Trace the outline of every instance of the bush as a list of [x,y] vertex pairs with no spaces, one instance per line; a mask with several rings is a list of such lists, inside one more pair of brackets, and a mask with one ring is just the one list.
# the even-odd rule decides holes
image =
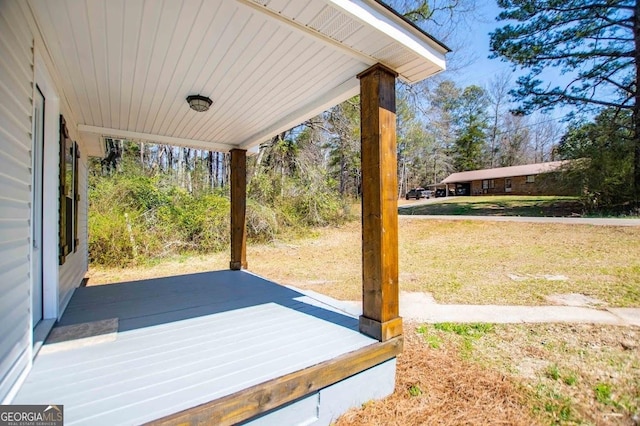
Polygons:
[[124,267],[144,262],[151,259],[177,254],[194,253],[205,253],[222,250],[227,247],[229,238],[229,199],[224,194],[212,192],[195,195],[173,186],[163,186],[158,178],[131,173],[118,175],[111,177],[92,177],[90,188],[89,233],[89,251],[91,263],[107,266],[119,266]]
[[261,204],[253,200],[249,199],[247,203],[247,212],[246,221],[248,238],[253,241],[260,242],[270,242],[274,240],[279,231],[277,212],[272,208]]
[[[148,176],[138,169],[130,166],[123,171],[107,177],[95,172],[90,178],[89,241],[90,262],[97,265],[125,267],[168,256],[196,253],[201,254],[225,250],[229,247],[230,202],[227,192],[222,189],[193,193],[169,183],[169,179],[159,174]],[[259,175],[250,182],[247,204],[247,232],[249,240],[255,242],[270,242],[283,232],[291,230],[299,233],[312,226],[325,226],[342,222],[349,216],[339,197],[323,187],[314,188],[292,178],[274,179],[266,175]]]

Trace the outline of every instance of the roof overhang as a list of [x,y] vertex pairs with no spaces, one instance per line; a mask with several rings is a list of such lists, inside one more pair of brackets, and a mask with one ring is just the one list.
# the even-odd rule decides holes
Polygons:
[[561,171],[576,160],[561,160],[557,161],[531,164],[478,170],[453,173],[442,181],[441,184],[454,183],[468,183],[474,181],[525,176]]
[[[376,0],[176,0],[169,1],[115,0],[28,0],[63,92],[62,96],[78,123],[78,129],[91,154],[100,154],[103,137],[123,138],[222,151],[238,148],[249,149],[359,93],[358,74],[376,63],[381,63],[399,74],[399,78],[409,83],[420,81],[445,69],[446,47]],[[188,108],[186,96],[201,94],[214,100],[210,111],[199,113]]]

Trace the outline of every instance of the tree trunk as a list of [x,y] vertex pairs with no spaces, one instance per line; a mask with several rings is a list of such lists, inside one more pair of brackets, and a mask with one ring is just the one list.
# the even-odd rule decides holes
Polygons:
[[213,152],[208,150],[207,161],[208,185],[209,190],[210,189],[214,188],[214,181],[213,160]]
[[345,188],[345,158],[344,149],[342,149],[340,155],[340,171],[339,192],[342,198],[343,194],[344,196]]
[[140,160],[141,168],[144,172],[145,165],[144,158],[144,146],[145,146],[144,142],[140,142]]
[[633,165],[634,169],[634,180],[633,184],[634,188],[634,199],[635,207],[640,207],[640,85],[640,2],[636,1],[633,19],[634,30],[635,58],[636,75],[635,96],[635,101],[633,111],[633,127],[634,161]]

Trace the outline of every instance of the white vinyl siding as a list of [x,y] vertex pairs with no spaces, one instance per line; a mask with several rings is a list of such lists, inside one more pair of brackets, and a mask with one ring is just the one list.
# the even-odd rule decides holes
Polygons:
[[31,131],[33,64],[33,41],[28,29],[27,19],[17,1],[0,1],[0,89],[0,377],[0,402],[4,401],[19,377],[29,365],[31,355],[30,344],[31,327],[30,320],[30,226],[31,178]]

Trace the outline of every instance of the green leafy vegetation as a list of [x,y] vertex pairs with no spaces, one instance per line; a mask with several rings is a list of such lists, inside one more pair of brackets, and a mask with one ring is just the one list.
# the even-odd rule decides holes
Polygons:
[[631,202],[634,198],[634,187],[632,183],[634,178],[634,145],[631,131],[631,113],[624,111],[620,112],[612,108],[608,108],[599,113],[592,121],[577,121],[570,125],[558,148],[558,153],[568,159],[577,159],[556,184],[572,186],[582,185],[584,205],[587,210],[621,215],[635,213]]
[[440,349],[441,347],[450,346],[457,347],[462,358],[467,359],[472,357],[474,349],[474,341],[478,340],[488,333],[492,333],[495,325],[487,323],[470,323],[472,324],[444,322],[445,323],[437,323],[430,325],[424,324],[417,327],[416,332],[423,337],[425,342],[433,349]]
[[571,386],[575,385],[578,383],[578,379],[576,374],[574,373],[570,373],[570,374],[564,377],[563,376],[563,381],[566,385]]
[[471,337],[476,338],[480,337],[485,334],[493,331],[494,326],[492,324],[484,323],[475,323],[469,324],[455,323],[451,323],[448,322],[444,323],[438,323],[434,324],[434,329],[447,332],[452,332],[460,336]]
[[[499,0],[498,5],[503,9],[497,18],[507,24],[491,33],[491,48],[493,55],[512,63],[514,69],[526,70],[527,74],[518,78],[517,88],[510,92],[521,104],[514,112],[521,115],[536,110],[550,110],[557,106],[571,106],[574,114],[579,112],[597,117],[593,120],[576,120],[565,136],[559,153],[567,158],[588,158],[577,171],[584,179],[586,207],[600,209],[627,209],[640,208],[640,109],[638,102],[638,36],[634,29],[640,24],[640,18],[629,1],[603,2],[591,0],[566,0],[560,8],[556,0]],[[543,80],[543,72],[555,67],[563,74],[568,75],[567,84],[549,84]]]
[[533,412],[539,415],[542,414],[549,419],[551,424],[565,424],[573,419],[573,411],[571,399],[540,383],[536,388],[535,398],[538,400],[533,403]]
[[610,405],[613,404],[612,397],[612,390],[610,384],[601,382],[602,383],[597,383],[594,387],[594,391],[595,397],[597,401],[606,405]]
[[422,393],[422,391],[418,385],[411,385],[408,391],[410,396],[412,397],[416,397],[421,395]]
[[489,368],[496,368],[520,380],[524,390],[528,395],[528,403],[543,420],[543,424],[633,424],[631,419],[640,410],[640,389],[637,385],[640,378],[640,362],[635,351],[626,349],[619,343],[637,335],[635,328],[584,324],[528,324],[524,325],[496,325],[493,333],[475,343],[473,360]]
[[560,373],[557,364],[553,364],[548,366],[546,373],[547,377],[553,380],[558,380],[560,377]]
[[429,346],[433,349],[439,349],[443,343],[442,339],[437,335],[430,333],[428,327],[424,325],[420,325],[417,329],[417,333],[422,335]]
[[[229,238],[229,199],[227,170],[224,157],[215,164],[210,153],[206,154],[184,148],[176,155],[174,148],[155,145],[142,145],[120,142],[120,159],[112,164],[97,161],[92,164],[89,180],[89,250],[91,264],[122,267],[153,262],[157,259],[179,255],[211,253],[227,249]],[[327,186],[325,179],[321,176],[314,181],[314,173],[301,178],[292,170],[283,171],[264,164],[258,166],[254,164],[248,188],[247,215],[247,234],[251,242],[269,242],[284,234],[310,233],[310,227],[342,223],[350,217],[348,204]],[[318,173],[315,168],[309,166],[309,171]]]

